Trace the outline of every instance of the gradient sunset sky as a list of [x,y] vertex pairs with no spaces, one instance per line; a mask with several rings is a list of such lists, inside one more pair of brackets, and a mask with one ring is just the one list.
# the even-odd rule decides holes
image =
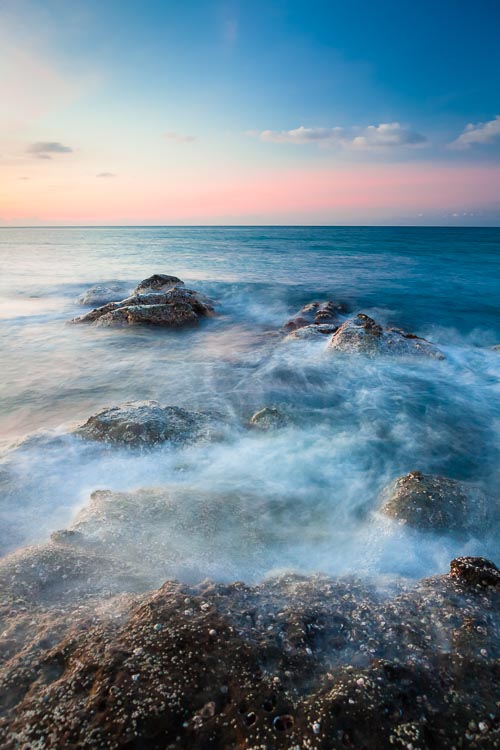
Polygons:
[[206,0],[0,0],[0,225],[291,224],[389,224],[500,225],[500,3],[496,0],[390,0],[268,1]]

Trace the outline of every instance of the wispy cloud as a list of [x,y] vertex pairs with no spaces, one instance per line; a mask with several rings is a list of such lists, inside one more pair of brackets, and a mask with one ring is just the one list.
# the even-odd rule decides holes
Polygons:
[[168,140],[173,141],[180,143],[184,143],[193,142],[196,140],[196,136],[188,135],[170,131],[165,133],[164,134],[164,138]]
[[306,127],[302,126],[289,130],[267,130],[260,132],[251,131],[246,134],[257,136],[263,141],[275,143],[283,143],[300,144],[315,143],[320,146],[338,146],[350,150],[381,150],[398,147],[415,147],[423,145],[427,140],[425,136],[406,127],[397,122],[392,123],[383,123],[360,128],[326,127]]
[[66,146],[59,142],[36,142],[28,146],[27,153],[31,154],[41,159],[51,159],[53,154],[73,153],[73,148]]
[[458,150],[465,150],[476,144],[489,144],[500,140],[500,117],[498,114],[494,119],[483,123],[469,123],[459,137],[449,144],[449,147]]
[[101,172],[95,175],[98,178],[112,178],[116,177],[116,174],[109,172]]

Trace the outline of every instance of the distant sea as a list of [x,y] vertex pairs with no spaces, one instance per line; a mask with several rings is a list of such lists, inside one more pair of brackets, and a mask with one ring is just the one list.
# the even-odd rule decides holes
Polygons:
[[[429,534],[382,524],[376,513],[380,489],[394,477],[416,470],[470,481],[492,494],[498,494],[500,474],[500,353],[492,348],[500,342],[500,228],[334,228],[278,227],[114,228],[0,229],[0,304],[1,348],[0,431],[3,454],[0,469],[0,553],[47,538],[51,531],[68,524],[96,488],[124,489],[170,484],[228,492],[233,488],[248,491],[260,498],[251,538],[230,511],[222,515],[225,534],[211,548],[202,524],[187,530],[174,576],[205,574],[223,580],[258,580],[276,569],[417,576],[446,571],[450,559],[460,554],[477,554],[499,560],[498,537],[491,528],[476,537]],[[155,399],[165,404],[221,412],[233,427],[231,438],[220,444],[194,446],[183,451],[166,448],[149,453],[103,450],[66,436],[69,430],[103,407],[130,399]],[[116,330],[66,324],[82,311],[75,298],[93,284],[119,281],[130,287],[155,272],[173,274],[217,301],[217,316],[196,329],[176,333],[148,328]],[[343,302],[351,313],[364,312],[381,323],[401,327],[437,343],[447,356],[445,361],[339,358],[326,355],[323,342],[283,342],[275,333],[302,305],[315,299]],[[278,404],[294,415],[294,426],[273,435],[257,435],[243,428],[252,412],[268,404]],[[39,430],[47,436],[43,442],[26,439]],[[258,538],[258,554],[247,555]]]

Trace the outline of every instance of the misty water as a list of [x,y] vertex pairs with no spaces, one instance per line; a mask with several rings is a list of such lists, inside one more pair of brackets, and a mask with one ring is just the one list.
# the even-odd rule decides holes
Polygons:
[[[496,496],[499,489],[500,353],[492,348],[499,343],[500,229],[368,228],[277,228],[190,228],[0,229],[1,394],[0,399],[0,553],[47,539],[53,530],[67,527],[94,490],[168,486],[179,489],[179,504],[155,531],[176,553],[168,574],[178,578],[256,581],[277,570],[419,576],[446,571],[450,559],[464,553],[498,559],[498,528],[493,524],[474,537],[422,532],[393,523],[377,514],[380,490],[393,479],[414,470],[465,480]],[[176,275],[217,302],[217,315],[195,329],[176,332],[151,328],[107,329],[67,323],[84,310],[75,299],[92,284],[120,281],[129,289],[154,272]],[[133,399],[154,399],[164,404],[221,414],[227,425],[223,441],[182,447],[161,446],[146,452],[83,442],[70,431],[100,409]],[[343,302],[350,313],[365,312],[383,324],[396,325],[435,342],[446,355],[446,360],[336,356],[325,351],[326,341],[284,341],[276,332],[306,303],[316,299]],[[247,429],[251,414],[265,405],[280,405],[294,420],[286,429],[265,433]]]

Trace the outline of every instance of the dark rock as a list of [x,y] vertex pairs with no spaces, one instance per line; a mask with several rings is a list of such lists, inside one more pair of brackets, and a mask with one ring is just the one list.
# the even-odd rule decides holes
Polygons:
[[489,517],[494,515],[494,510],[498,503],[487,496],[478,488],[463,482],[435,475],[425,475],[420,472],[414,471],[393,481],[382,493],[382,513],[417,528],[440,531],[453,531],[475,530],[483,528]]
[[287,414],[283,410],[278,407],[264,407],[264,408],[256,412],[251,418],[249,422],[250,426],[257,429],[267,431],[282,428],[287,426],[290,424],[290,420]]
[[194,311],[190,305],[181,303],[174,306],[169,304],[141,305],[132,305],[109,312],[99,317],[96,322],[97,327],[123,326],[144,324],[165,326],[170,327],[179,327],[196,325],[199,321],[198,315]]
[[363,354],[367,356],[386,355],[409,356],[423,356],[438,359],[444,359],[443,353],[431,343],[424,339],[396,328],[384,329],[371,318],[363,314],[359,314],[354,318],[345,321],[333,335],[328,344],[328,350],[342,352],[350,354],[355,353]]
[[[387,750],[392,747],[407,750],[466,748],[480,750],[499,747],[497,706],[500,672],[497,661],[500,651],[500,592],[495,586],[466,587],[452,575],[431,578],[384,595],[356,580],[311,576],[282,576],[252,587],[239,583],[223,585],[208,581],[189,587],[170,581],[154,592],[65,599],[65,589],[56,599],[13,600],[0,589],[0,744],[3,750],[43,747],[47,750],[130,750],[134,748],[196,750],[221,750],[266,747],[278,750],[302,747],[312,750]],[[0,581],[7,565],[11,575],[30,576],[39,563],[33,555],[16,575],[14,561],[0,561]],[[72,579],[70,558],[58,571]]]
[[85,315],[76,318],[71,322],[78,323],[94,323],[99,326],[121,326],[147,324],[169,327],[182,327],[188,325],[196,325],[200,318],[214,315],[214,310],[212,301],[197,292],[184,288],[175,287],[166,292],[151,292],[143,294],[136,294],[119,302],[113,302],[93,310]]
[[450,562],[450,576],[464,583],[475,585],[500,587],[500,572],[495,564],[485,558],[479,557],[458,557]]
[[138,284],[134,290],[133,294],[142,294],[150,292],[157,293],[167,291],[177,286],[183,286],[184,282],[177,277],[163,274],[154,274]]
[[90,418],[86,423],[75,430],[75,434],[86,439],[132,446],[149,446],[168,441],[177,444],[183,444],[213,437],[214,420],[201,412],[192,412],[175,406],[161,406],[157,401],[131,401],[118,406],[107,408]]

